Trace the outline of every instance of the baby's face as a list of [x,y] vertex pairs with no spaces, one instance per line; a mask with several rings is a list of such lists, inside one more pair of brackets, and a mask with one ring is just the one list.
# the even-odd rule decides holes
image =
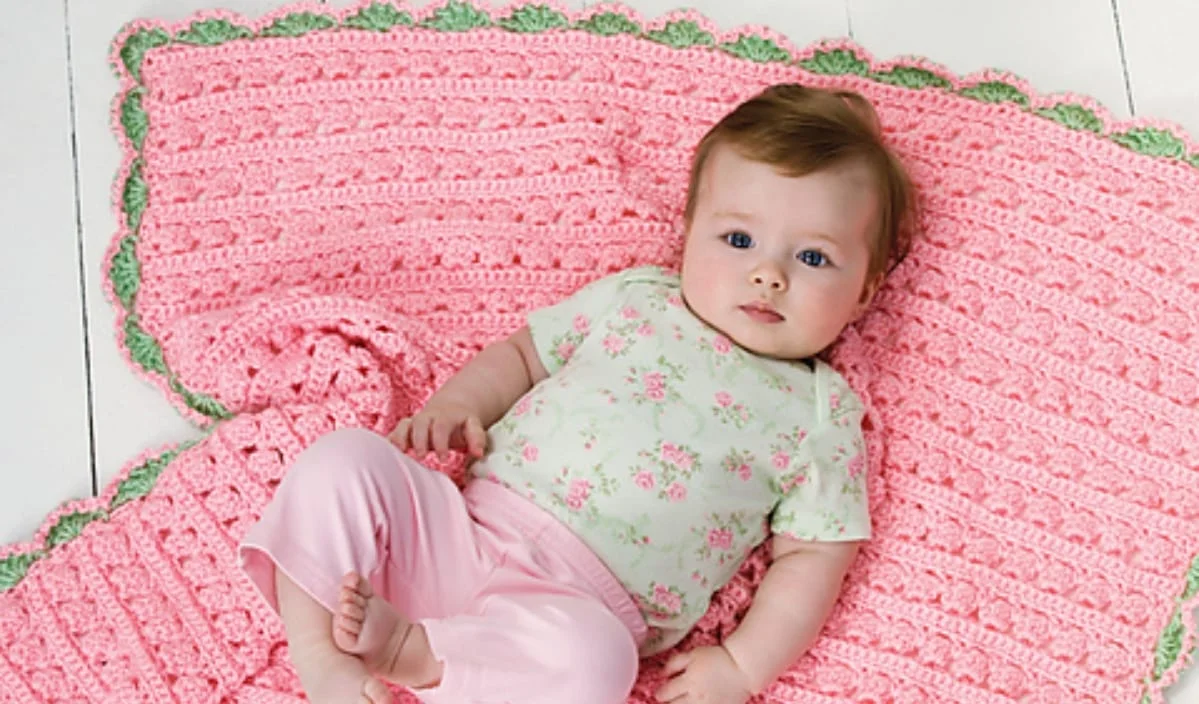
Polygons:
[[726,144],[713,148],[704,167],[692,220],[689,226],[682,267],[683,297],[694,314],[741,346],[758,354],[781,359],[800,359],[822,351],[866,308],[879,282],[866,286],[871,237],[880,211],[868,169],[857,163],[799,177],[781,176],[773,167],[746,159]]

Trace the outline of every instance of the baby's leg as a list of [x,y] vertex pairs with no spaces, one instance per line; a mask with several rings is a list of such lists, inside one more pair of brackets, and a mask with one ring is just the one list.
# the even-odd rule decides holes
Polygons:
[[627,627],[600,600],[579,596],[536,594],[494,594],[487,597],[478,612],[425,623],[431,647],[448,663],[441,686],[416,691],[425,704],[455,704],[496,701],[497,693],[513,704],[625,704],[640,670],[637,646]]
[[[340,612],[341,578],[351,572],[364,576],[381,604],[391,602],[392,612],[410,619],[438,618],[461,612],[494,565],[477,543],[477,532],[460,492],[449,478],[420,465],[398,451],[386,438],[362,429],[344,429],[323,436],[298,456],[257,523],[249,530],[241,546],[242,567],[287,624],[289,641],[297,627],[305,639],[323,625],[321,648],[335,648],[333,614]],[[406,655],[424,641],[422,633],[412,635],[417,639],[404,648]],[[298,652],[296,664],[303,674],[305,653]],[[309,675],[303,686],[323,686]],[[285,599],[289,589],[304,598]],[[362,670],[355,676],[364,677],[368,670],[358,657]],[[314,604],[324,613],[310,613]],[[356,656],[339,650],[341,657]],[[328,653],[318,648],[320,659]]]
[[384,684],[369,674],[366,666],[361,659],[343,652],[335,646],[331,633],[332,616],[325,608],[306,594],[279,570],[276,574],[276,590],[281,617],[286,631],[290,656],[309,699],[314,704],[386,704],[393,700]]
[[361,575],[350,573],[343,579],[338,611],[333,617],[333,641],[342,650],[360,657],[369,671],[388,681],[408,687],[429,687],[440,683],[443,666],[431,652],[424,627],[405,618],[385,600],[377,596],[368,582]]

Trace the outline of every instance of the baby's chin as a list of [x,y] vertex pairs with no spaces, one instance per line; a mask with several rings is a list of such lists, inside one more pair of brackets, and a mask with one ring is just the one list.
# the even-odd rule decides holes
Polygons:
[[822,348],[817,348],[803,341],[789,341],[773,339],[763,340],[751,335],[737,335],[722,331],[722,333],[740,347],[758,356],[787,361],[796,361],[813,356],[820,352]]

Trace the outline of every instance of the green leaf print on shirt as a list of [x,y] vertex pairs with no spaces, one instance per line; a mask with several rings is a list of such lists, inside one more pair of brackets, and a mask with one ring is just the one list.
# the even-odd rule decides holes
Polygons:
[[722,390],[716,393],[712,410],[716,418],[726,425],[730,424],[739,429],[743,429],[754,420],[754,413],[743,403],[736,401],[731,393]]
[[642,365],[630,367],[624,378],[626,384],[638,389],[628,396],[632,402],[638,405],[651,405],[655,430],[661,432],[661,415],[669,407],[686,406],[685,400],[678,390],[685,381],[686,375],[681,365],[672,364],[660,355],[655,366]]
[[749,482],[753,477],[754,472],[753,468],[757,461],[756,457],[750,450],[742,450],[730,449],[721,462],[721,466],[725,471],[736,474],[743,481]]
[[670,619],[682,614],[687,608],[685,595],[682,590],[675,586],[651,581],[648,590],[644,593],[636,596],[644,611],[648,611],[652,617],[659,619]]
[[739,564],[744,554],[734,536],[746,536],[749,532],[746,527],[747,511],[736,511],[726,514],[711,513],[708,517],[708,523],[702,526],[693,526],[690,531],[698,537],[699,546],[696,550],[696,556],[702,561],[716,560],[719,566],[735,561]]
[[[687,492],[686,482],[701,466],[699,454],[687,445],[679,445],[661,440],[656,450],[641,450],[637,455],[652,467],[657,469],[657,473],[639,467],[635,467],[634,482],[643,488],[659,487],[659,498],[665,501],[677,502],[686,500]],[[645,472],[649,472],[649,478],[645,479]]]
[[602,341],[603,348],[610,358],[616,358],[628,355],[638,342],[647,341],[659,333],[652,324],[633,306],[628,305],[620,310],[618,322],[608,321],[607,326],[608,333],[604,337]]

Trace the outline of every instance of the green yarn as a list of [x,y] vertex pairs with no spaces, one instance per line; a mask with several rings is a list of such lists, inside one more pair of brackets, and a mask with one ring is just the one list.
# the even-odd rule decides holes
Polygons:
[[11,555],[0,560],[0,593],[10,590],[18,584],[24,577],[33,563],[42,557],[42,553],[38,552]]
[[619,13],[608,12],[595,15],[588,19],[577,24],[576,28],[602,36],[613,36],[619,34],[625,34],[638,35],[642,29],[636,23]]
[[519,33],[537,33],[557,29],[563,29],[569,27],[569,21],[565,15],[543,5],[527,5],[516,10],[509,16],[499,21],[498,25],[506,30]]
[[680,20],[669,23],[660,30],[653,30],[644,35],[649,39],[676,49],[697,46],[712,46],[716,43],[712,34],[701,29],[694,21],[686,20]]
[[434,17],[427,19],[422,26],[442,31],[457,32],[469,31],[473,29],[492,26],[491,20],[487,13],[477,9],[471,4],[457,0],[453,0],[436,11]]
[[146,53],[151,49],[163,46],[170,42],[170,37],[164,30],[158,29],[149,30],[141,29],[129,36],[120,50],[119,54],[122,61],[132,77],[139,82],[141,81],[141,67]]
[[109,269],[109,276],[115,293],[124,308],[128,310],[132,308],[134,298],[140,285],[140,264],[136,255],[136,238],[129,236],[125,236],[121,240],[116,251],[113,256],[111,265]]
[[221,19],[211,19],[209,20],[193,22],[188,29],[180,32],[175,36],[175,40],[189,44],[207,46],[214,46],[237,39],[245,39],[253,36],[253,32],[248,28],[233,24],[227,20]]
[[1160,679],[1161,675],[1172,665],[1176,662],[1181,652],[1184,635],[1184,629],[1181,618],[1181,612],[1176,608],[1170,621],[1159,638],[1155,648],[1155,658],[1152,676],[1154,680]]
[[278,19],[271,25],[260,32],[262,37],[298,37],[316,31],[336,27],[336,21],[331,17],[308,12],[299,12],[290,14]]
[[824,75],[841,75],[850,74],[866,76],[869,70],[868,63],[858,58],[856,54],[843,48],[827,51],[818,51],[809,58],[799,62],[801,67],[813,73]]
[[182,452],[195,444],[194,442],[186,445],[177,450],[173,450],[151,459],[138,467],[130,471],[126,478],[118,486],[118,490],[109,505],[109,512],[113,511],[125,504],[145,496],[152,490],[163,470]]
[[169,383],[171,388],[182,397],[189,407],[207,417],[218,420],[229,420],[234,416],[221,404],[209,395],[190,391],[181,384],[173,374]]
[[133,360],[139,364],[144,370],[166,375],[167,369],[161,348],[157,341],[140,326],[138,315],[132,312],[131,307],[124,323],[124,337],[123,341]]
[[1011,85],[1000,81],[987,81],[963,89],[959,91],[961,95],[985,102],[995,103],[1010,102],[1025,107],[1029,106],[1029,99],[1023,92]]
[[1088,131],[1098,134],[1102,133],[1103,123],[1092,111],[1080,105],[1066,103],[1062,103],[1049,108],[1043,108],[1036,110],[1037,114],[1059,123],[1071,129]]
[[734,42],[726,42],[720,46],[724,51],[734,56],[759,63],[778,62],[784,62],[789,61],[791,57],[790,53],[778,46],[774,41],[755,35],[742,35]]
[[887,71],[870,73],[869,77],[880,82],[915,89],[930,87],[949,89],[952,85],[948,80],[926,69],[909,66],[898,66]]
[[148,201],[148,189],[142,177],[142,161],[138,158],[132,164],[122,195],[123,207],[126,217],[128,229],[135,232],[139,229],[142,215]]
[[46,540],[47,547],[52,548],[57,546],[80,535],[85,527],[93,521],[108,517],[104,511],[94,511],[90,512],[80,512],[63,515],[53,527],[49,530]]
[[1186,575],[1186,584],[1181,599],[1184,600],[1189,600],[1199,594],[1199,555],[1196,555],[1190,566]]
[[148,128],[148,119],[142,105],[142,89],[134,89],[129,92],[121,104],[120,111],[120,121],[125,133],[137,151],[141,151]]
[[410,26],[414,23],[410,13],[397,11],[393,5],[375,2],[344,21],[344,25],[351,28],[384,32],[389,30],[396,26]]
[[1156,128],[1149,127],[1130,130],[1128,132],[1112,134],[1111,139],[1132,150],[1144,155],[1182,159],[1187,157],[1186,147],[1184,142],[1172,133]]

